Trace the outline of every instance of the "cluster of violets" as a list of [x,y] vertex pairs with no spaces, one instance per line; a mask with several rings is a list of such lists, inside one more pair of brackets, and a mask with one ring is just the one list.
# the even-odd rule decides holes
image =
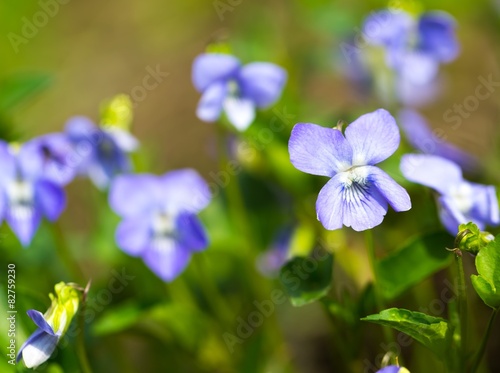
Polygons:
[[[79,175],[88,176],[99,189],[109,189],[109,205],[123,219],[116,231],[116,243],[126,254],[142,258],[147,266],[164,281],[172,281],[185,269],[193,253],[203,250],[208,246],[208,237],[196,214],[210,204],[211,194],[208,185],[198,173],[191,169],[173,170],[161,176],[149,174],[133,174],[128,154],[136,149],[140,143],[128,132],[132,119],[132,103],[126,95],[118,95],[104,109],[100,126],[85,117],[74,117],[67,122],[64,132],[47,134],[21,144],[0,143],[0,217],[4,218],[24,246],[29,245],[43,217],[52,222],[58,219],[66,205],[64,187]],[[220,54],[204,54],[196,59],[193,69],[193,83],[203,94],[197,113],[201,120],[215,121],[224,110],[230,122],[239,130],[244,130],[254,120],[256,108],[267,107],[279,98],[286,80],[286,72],[278,66],[270,63],[253,63],[242,67],[236,57]],[[56,296],[50,295],[52,304],[45,314],[29,309],[28,314],[38,328],[21,347],[16,360],[22,359],[28,368],[36,368],[50,357],[78,309],[80,296],[75,285],[61,283],[55,286]]]
[[[208,205],[211,197],[207,184],[196,171],[189,169],[172,171],[162,176],[146,174],[133,174],[128,154],[138,148],[138,141],[129,132],[131,121],[131,102],[121,94],[109,103],[99,126],[86,117],[74,117],[67,122],[64,132],[47,134],[20,145],[0,142],[0,216],[5,219],[23,245],[28,246],[42,218],[57,220],[66,205],[64,187],[78,175],[87,175],[99,189],[109,188],[110,207],[123,218],[116,232],[117,245],[127,254],[140,257],[163,280],[170,281],[176,278],[187,265],[192,253],[207,248],[207,236],[196,214]],[[326,229],[333,230],[346,226],[358,231],[370,229],[382,223],[390,205],[395,211],[408,211],[412,206],[407,191],[376,165],[391,156],[400,145],[400,133],[395,119],[387,110],[380,109],[362,116],[346,127],[326,128],[312,123],[299,123],[293,128],[289,142],[290,161],[300,171],[331,178],[319,193],[316,205],[318,218]],[[403,156],[400,170],[408,180],[430,187],[435,191],[441,220],[451,234],[457,234],[458,225],[470,221],[481,227],[500,224],[497,201],[494,187],[471,183],[463,179],[461,169],[473,165],[473,158],[455,146],[437,140],[421,115],[412,109],[403,109],[399,116],[401,125],[407,134],[410,144],[423,153]],[[221,53],[204,53],[194,60],[192,72],[193,85],[202,94],[197,110],[198,117],[205,121],[215,121],[224,113],[237,130],[244,130],[254,121],[256,109],[268,107],[279,99],[288,76],[284,69],[272,63],[256,62],[244,65],[233,55]],[[401,79],[416,79],[421,83],[435,79],[440,64],[453,60],[460,50],[454,34],[455,24],[450,16],[440,12],[423,13],[419,18],[403,11],[385,11],[369,15],[363,28],[370,44],[385,50],[385,62]],[[286,250],[280,250],[273,260],[279,262],[287,259]],[[434,145],[430,150],[429,141]]]
[[[88,176],[99,189],[109,189],[109,205],[122,219],[116,231],[116,244],[127,254],[141,258],[150,269],[164,281],[172,281],[187,267],[192,254],[208,247],[208,237],[197,215],[212,199],[207,183],[192,169],[173,170],[161,176],[149,174],[133,174],[129,154],[138,147],[138,141],[128,132],[131,120],[130,103],[125,96],[119,96],[108,105],[108,113],[98,126],[86,117],[74,117],[68,121],[63,132],[44,135],[22,144],[0,143],[0,217],[6,221],[24,246],[29,245],[42,219],[58,220],[66,205],[64,187],[79,175]],[[381,225],[389,207],[399,212],[410,210],[412,206],[408,192],[377,165],[394,154],[400,145],[400,130],[395,118],[386,110],[379,109],[361,116],[349,125],[329,128],[310,123],[298,123],[292,130],[289,141],[290,162],[300,171],[330,178],[319,193],[316,204],[317,218],[327,230],[334,230],[346,226],[360,232]],[[462,177],[462,169],[470,169],[476,161],[458,147],[437,140],[423,117],[412,108],[404,108],[398,115],[399,123],[406,134],[409,144],[422,153],[403,155],[400,166],[401,172],[408,180],[429,187],[434,191],[442,224],[453,235],[457,234],[459,225],[471,221],[481,228],[500,224],[497,198],[494,187],[469,182]],[[366,19],[363,29],[369,46],[383,51],[385,67],[394,72],[396,96],[405,97],[401,90],[421,90],[437,81],[440,65],[456,58],[459,48],[455,35],[455,22],[449,15],[439,12],[424,13],[418,17],[403,11],[387,11],[372,14]],[[218,121],[223,114],[238,131],[245,131],[255,118],[256,110],[268,107],[280,98],[287,79],[286,70],[272,63],[256,62],[244,65],[234,56],[222,53],[204,53],[194,60],[192,72],[193,85],[202,94],[196,112],[199,119],[208,122]],[[25,360],[29,366],[35,366],[49,355],[66,327],[47,321],[54,312],[49,310],[45,316],[31,310],[30,316],[39,328],[21,349],[20,356],[33,349],[38,351],[37,359]],[[284,232],[274,253],[267,254],[261,264],[263,273],[274,270],[288,258],[287,249],[291,232]],[[389,366],[379,371],[385,373],[408,372],[403,368]]]
[[[189,262],[192,253],[207,248],[208,239],[203,227],[196,214],[209,204],[211,195],[207,184],[196,171],[189,169],[171,171],[162,176],[147,174],[133,174],[129,154],[138,148],[139,142],[129,131],[132,120],[132,103],[126,95],[118,95],[105,106],[100,124],[96,125],[87,117],[74,117],[68,120],[64,132],[47,134],[21,144],[0,143],[0,217],[4,218],[24,246],[28,247],[43,217],[52,222],[59,218],[66,205],[65,187],[77,176],[87,176],[100,189],[109,191],[109,202],[112,209],[123,219],[116,232],[116,241],[119,247],[129,255],[141,257],[151,270],[165,281],[172,281],[182,272]],[[273,63],[255,62],[243,66],[237,58],[228,54],[214,53],[205,53],[196,58],[193,65],[192,83],[203,94],[196,112],[199,118],[206,121],[215,121],[224,113],[237,130],[243,131],[254,121],[257,108],[265,108],[271,105],[280,97],[287,78],[286,71]]]
[[126,130],[110,125],[98,126],[86,117],[74,117],[67,122],[64,132],[46,134],[22,144],[10,143],[0,140],[0,219],[5,219],[24,247],[29,245],[42,219],[53,221],[57,220],[66,206],[64,187],[78,175],[86,175],[100,188],[106,188],[116,173],[129,171],[130,164],[127,154],[137,146],[137,141]]
[[444,12],[438,11],[433,11],[422,13],[408,11],[398,8],[391,8],[372,13],[365,19],[361,32],[364,40],[363,45],[347,46],[342,49],[350,63],[347,69],[347,74],[366,88],[374,88],[379,96],[385,100],[400,102],[406,105],[419,106],[433,101],[440,91],[439,69],[441,65],[451,62],[459,55],[460,48],[456,35],[456,23],[452,16]]

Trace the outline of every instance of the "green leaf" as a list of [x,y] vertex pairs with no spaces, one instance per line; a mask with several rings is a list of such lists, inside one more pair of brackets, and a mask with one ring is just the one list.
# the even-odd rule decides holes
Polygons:
[[280,279],[284,286],[290,298],[292,305],[297,307],[306,305],[322,298],[328,293],[331,285],[333,261],[333,257],[330,253],[315,251],[311,257],[296,257],[283,266],[280,272]]
[[107,310],[92,326],[92,331],[95,335],[100,336],[119,332],[133,326],[141,317],[141,311],[136,304],[132,303],[121,305]]
[[158,324],[167,328],[170,334],[171,341],[178,343],[190,351],[197,350],[206,340],[210,336],[209,323],[209,319],[199,309],[180,303],[168,303],[154,306],[145,316],[143,323],[152,323],[151,326],[158,329]]
[[39,93],[47,88],[51,84],[52,79],[49,75],[41,73],[30,73],[28,74],[24,73],[6,78],[0,81],[0,111],[6,111]]
[[441,318],[427,315],[423,313],[400,309],[392,308],[383,311],[378,314],[368,316],[362,319],[362,320],[371,322],[382,325],[391,327],[408,335],[421,343],[442,358],[446,352],[450,335],[447,321]]
[[401,249],[394,253],[389,255],[381,260],[378,264],[378,272],[380,288],[384,297],[389,300],[396,298],[409,288],[419,283],[437,271],[448,266],[452,259],[452,255],[444,248],[452,246],[453,241],[449,234],[445,232],[435,232],[420,237],[410,242]]
[[478,275],[472,275],[471,278],[472,283],[476,291],[486,305],[494,309],[498,309],[500,305],[500,235],[490,242],[483,248],[479,252],[476,258],[475,262]]

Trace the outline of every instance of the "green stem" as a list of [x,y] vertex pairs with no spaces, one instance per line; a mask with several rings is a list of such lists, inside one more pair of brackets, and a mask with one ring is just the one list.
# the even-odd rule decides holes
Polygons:
[[[254,265],[257,251],[256,235],[252,232],[252,226],[248,216],[240,183],[236,174],[227,184],[225,192],[227,197],[228,213],[236,225],[237,230],[245,257],[244,269],[249,279],[251,292],[253,293],[253,299],[268,299],[270,292],[269,287],[269,283],[257,273]],[[217,127],[219,167],[221,171],[225,171],[230,165],[226,140],[228,132],[223,123],[219,123]],[[275,349],[282,344],[282,334],[276,317],[275,312],[265,324],[268,331],[270,349],[271,348]]]
[[202,252],[194,255],[193,261],[196,265],[199,278],[198,282],[202,289],[215,315],[219,316],[222,322],[225,324],[231,325],[234,316],[227,304],[226,300],[223,297],[213,279],[213,276],[206,269],[206,258]]
[[76,343],[76,350],[78,358],[80,362],[81,368],[83,373],[92,373],[92,371],[87,355],[85,344],[85,325],[84,314],[85,304],[82,304],[78,317],[78,323],[80,332],[79,332]]
[[493,324],[498,313],[498,309],[492,311],[492,313],[489,320],[486,331],[481,342],[481,344],[474,358],[470,372],[471,373],[475,373],[480,364],[486,349],[486,346],[491,334]]
[[191,290],[186,281],[183,275],[177,277],[173,283],[166,283],[165,289],[167,293],[170,297],[171,302],[177,302],[194,308],[198,308],[198,303],[193,295]]
[[[235,222],[240,233],[244,238],[242,241],[246,243],[244,248],[250,253],[254,247],[254,237],[251,231],[251,226],[248,220],[245,212],[246,210],[243,195],[239,183],[237,175],[236,175],[227,183],[226,190],[227,201],[229,213]],[[219,167],[221,171],[225,171],[229,165],[229,158],[227,152],[227,132],[221,123],[217,128],[218,142],[218,147]]]
[[[375,246],[373,236],[372,230],[365,230],[365,243],[367,251],[369,262],[371,268],[373,279],[373,286],[374,294],[377,310],[379,312],[385,309],[384,300],[383,300],[379,285],[379,278],[376,260]],[[387,343],[391,342],[393,338],[391,330],[388,327],[382,326],[385,342]]]
[[342,371],[350,373],[352,370],[350,366],[350,360],[352,359],[352,355],[349,344],[345,343],[348,341],[343,340],[338,331],[339,326],[343,323],[339,323],[339,319],[334,316],[330,310],[328,304],[324,301],[320,301],[327,315],[331,322],[332,328],[335,328],[331,334],[332,341],[337,349],[337,353],[340,359],[339,365]]
[[461,252],[457,253],[459,254],[455,254],[455,260],[458,278],[458,293],[457,297],[459,317],[460,327],[460,351],[459,349],[461,365],[460,365],[462,370],[465,370],[465,361],[467,354],[467,349],[468,319],[467,294],[464,271],[463,266],[463,262]]
[[73,281],[84,285],[86,277],[78,264],[75,260],[68,246],[61,228],[59,222],[56,222],[50,225],[56,248],[59,257],[62,261],[64,265],[74,279]]

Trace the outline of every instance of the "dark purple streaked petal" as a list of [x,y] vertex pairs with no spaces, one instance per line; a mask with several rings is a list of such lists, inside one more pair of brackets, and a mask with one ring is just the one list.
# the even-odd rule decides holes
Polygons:
[[207,206],[211,199],[211,193],[207,183],[194,169],[181,169],[168,172],[161,179],[161,191],[163,198],[163,203],[167,211],[172,213],[183,212],[189,212],[194,213],[198,212]]
[[379,109],[373,112],[363,115],[348,126],[345,131],[345,136],[349,144],[353,150],[352,165],[374,165],[386,159],[396,151],[400,142],[400,134],[395,120],[389,112],[383,109]]
[[346,169],[350,167],[352,163],[352,149],[340,131],[336,129],[331,129],[308,123],[299,123],[293,128],[289,142],[289,150],[291,163],[301,171],[315,175],[328,176],[333,176],[338,172]]
[[208,246],[208,239],[204,228],[196,215],[192,214],[180,214],[177,219],[177,236],[179,244],[187,250],[192,251],[200,251],[204,249]]
[[46,333],[50,334],[51,335],[55,335],[55,334],[52,328],[47,322],[44,317],[42,313],[36,310],[28,310],[27,313],[28,315],[38,327],[39,328]]
[[199,92],[203,92],[211,85],[217,82],[225,81],[235,77],[240,67],[240,61],[235,57],[230,55],[217,53],[207,53],[197,56],[193,63],[192,76],[193,84]]
[[132,256],[139,256],[146,250],[151,239],[152,234],[150,224],[150,218],[146,215],[138,215],[140,216],[126,218],[119,224],[115,235],[117,244],[123,251]]
[[109,203],[112,209],[119,215],[123,217],[133,217],[148,212],[157,204],[161,202],[162,190],[161,179],[157,176],[146,174],[141,175],[120,175],[115,178],[111,186],[109,196]]
[[447,194],[452,186],[459,184],[462,180],[462,171],[456,164],[444,158],[432,155],[416,154],[407,154],[402,157],[400,168],[405,178],[413,182],[421,184],[432,188],[442,194]]
[[196,114],[199,119],[206,122],[212,122],[216,121],[220,117],[227,94],[227,87],[226,83],[222,82],[218,82],[211,85],[204,91],[200,100],[197,107]]
[[281,94],[287,79],[287,74],[285,70],[279,66],[271,63],[261,62],[254,62],[246,65],[240,70],[239,77],[241,96],[250,99],[255,103],[257,107],[262,108],[268,107],[278,100]]
[[57,220],[66,207],[66,196],[64,190],[58,185],[50,181],[45,180],[41,180],[35,183],[35,208],[40,211],[42,215],[46,217],[49,221],[53,221]]
[[190,261],[191,253],[190,251],[182,246],[173,239],[162,240],[161,245],[152,246],[147,249],[142,256],[145,263],[156,275],[166,282],[171,282],[184,270]]
[[433,11],[423,14],[420,18],[418,27],[420,35],[419,48],[422,51],[431,55],[437,60],[443,62],[449,62],[454,60],[458,55],[460,51],[460,47],[456,35],[456,28],[457,24],[453,17],[444,12]]
[[60,337],[48,334],[39,329],[37,329],[20,348],[17,358],[17,362],[22,357],[26,366],[29,368],[35,368],[42,364],[50,358],[56,347]]
[[369,175],[368,180],[377,188],[380,193],[394,210],[398,212],[411,209],[411,202],[410,197],[405,189],[402,187],[380,168],[373,166],[366,166]]
[[375,186],[368,185],[367,189],[355,188],[351,187],[352,191],[349,192],[350,198],[346,197],[348,192],[345,190],[343,194],[344,199],[343,206],[343,224],[348,227],[352,227],[353,230],[358,231],[362,231],[373,228],[381,224],[388,209],[388,205],[386,200]]

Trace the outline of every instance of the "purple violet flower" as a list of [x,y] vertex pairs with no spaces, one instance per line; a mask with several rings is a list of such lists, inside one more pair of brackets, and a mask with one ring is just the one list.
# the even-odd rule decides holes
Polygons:
[[287,79],[286,70],[274,64],[263,62],[255,62],[242,66],[239,60],[232,55],[217,53],[206,53],[199,56],[194,60],[192,72],[192,79],[195,87],[202,95],[197,108],[197,115],[199,119],[208,122],[216,121],[224,110],[230,122],[239,130],[243,131],[254,121],[256,108],[265,108],[271,106],[280,96]]
[[456,22],[449,14],[440,11],[426,12],[417,19],[405,11],[386,11],[375,13],[366,18],[363,29],[366,40],[373,45],[382,46],[386,52],[386,61],[389,67],[394,68],[402,78],[419,85],[431,82],[437,75],[440,64],[453,61],[458,55],[460,48],[456,36]]
[[125,173],[131,171],[131,164],[127,153],[134,151],[138,146],[138,140],[127,131],[116,126],[96,126],[90,119],[80,116],[71,118],[67,123],[65,131],[74,148],[74,163],[77,168],[78,173],[87,175],[99,189],[103,189],[107,187],[114,176],[120,173]]
[[480,229],[484,229],[485,225],[497,226],[500,222],[498,203],[494,187],[489,185],[483,185],[469,182],[463,179],[460,167],[451,161],[444,158],[432,155],[425,155],[409,154],[402,157],[400,168],[403,174],[408,180],[430,187],[438,193],[437,198],[440,220],[451,235],[456,235],[460,224],[471,222],[475,223]]
[[44,159],[39,153],[32,150],[36,147],[33,142],[26,147],[13,145],[9,146],[5,141],[0,141],[0,219],[4,218],[18,238],[24,247],[29,245],[43,217],[45,217],[50,221],[56,221],[66,206],[66,199],[64,191],[61,186],[50,179],[50,173],[45,173],[44,167],[36,168],[35,165],[43,165]]
[[411,109],[404,109],[399,112],[398,119],[409,143],[416,149],[423,153],[435,155],[448,159],[458,164],[464,169],[472,171],[478,168],[478,161],[472,156],[456,146],[446,142],[432,131],[425,118],[416,111]]
[[411,209],[411,202],[408,193],[387,174],[375,165],[392,155],[398,147],[400,142],[399,130],[393,117],[384,108],[362,116],[348,126],[345,131],[345,135],[338,129],[325,128],[314,124],[300,123],[293,128],[289,143],[289,151],[292,164],[301,171],[315,175],[327,176],[331,178],[319,193],[316,205],[318,218],[326,229],[332,230],[341,228],[343,224],[357,231],[370,229],[381,224],[390,204],[395,211],[405,211]]
[[207,248],[208,242],[205,231],[196,215],[201,210],[208,205],[211,197],[207,183],[202,179],[196,171],[189,169],[184,169],[169,172],[162,176],[156,176],[147,174],[137,175],[121,175],[116,177],[111,186],[109,199],[111,208],[124,219],[116,230],[116,240],[119,247],[125,252],[133,256],[140,256],[152,271],[163,280],[168,282],[174,280],[186,267],[192,254]]

